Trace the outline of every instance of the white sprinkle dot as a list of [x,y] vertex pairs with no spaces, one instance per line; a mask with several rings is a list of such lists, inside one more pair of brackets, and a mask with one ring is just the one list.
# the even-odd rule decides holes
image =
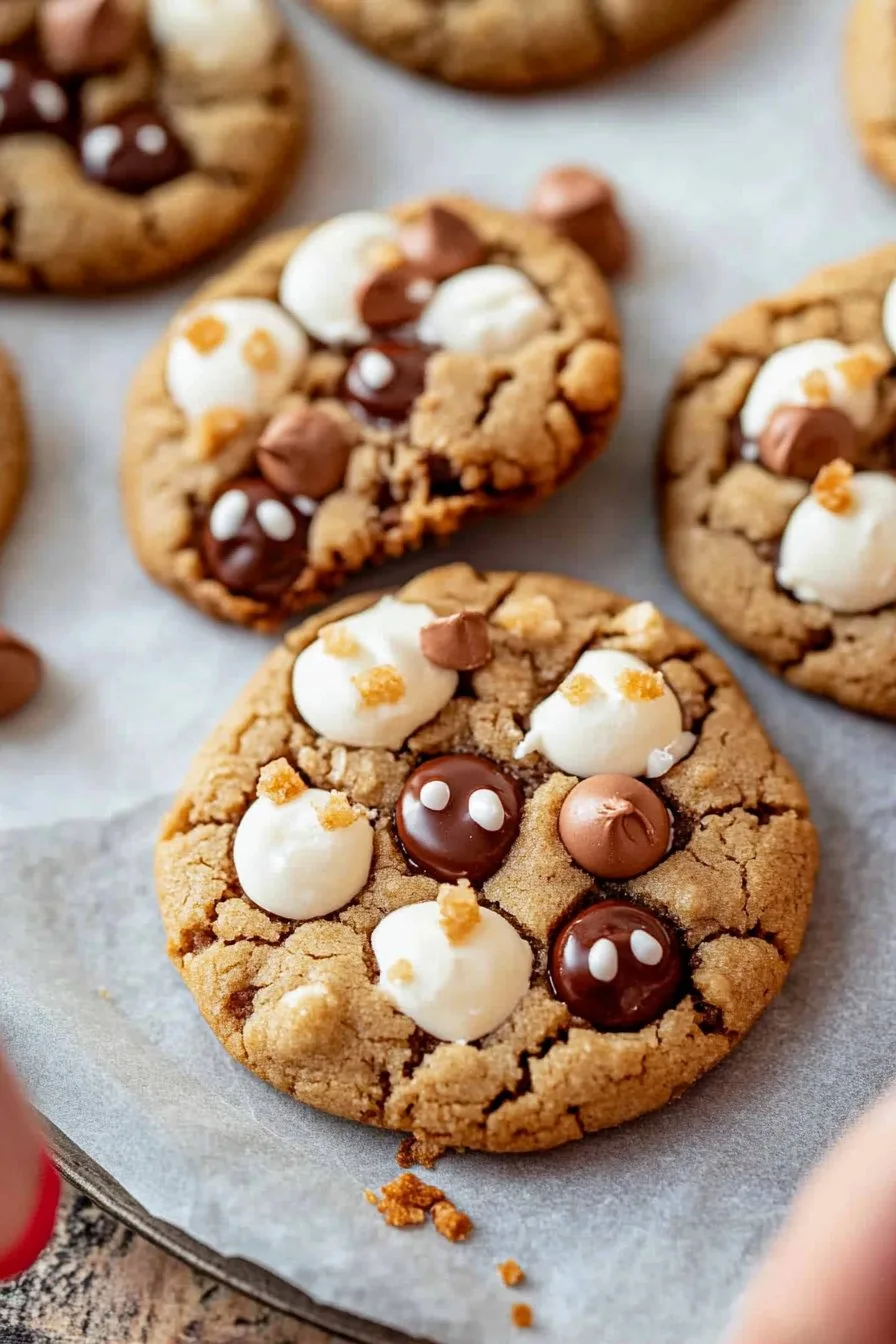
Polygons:
[[236,536],[245,521],[249,508],[249,499],[243,490],[233,489],[225,492],[216,502],[212,509],[209,521],[209,530],[214,539],[223,542],[231,540]]
[[42,118],[49,122],[58,122],[64,119],[68,110],[68,101],[65,94],[58,84],[47,80],[37,80],[31,88],[31,100]]
[[123,145],[123,134],[118,127],[111,125],[103,125],[95,128],[85,135],[82,142],[82,158],[89,171],[100,173],[105,171],[112,157]]
[[609,983],[614,980],[618,972],[618,951],[613,941],[608,938],[601,938],[589,949],[588,962],[589,971],[593,978],[604,983]]
[[760,455],[759,445],[751,440],[745,440],[742,445],[741,455],[744,460],[750,462],[754,462],[758,460]]
[[297,511],[305,517],[309,517],[313,516],[319,507],[319,502],[308,496],[302,495],[298,495],[293,498],[293,504]]
[[393,362],[382,352],[374,350],[367,350],[358,358],[357,369],[360,377],[365,384],[373,390],[381,390],[390,384],[395,376],[396,371]]
[[496,792],[490,789],[480,789],[473,792],[470,796],[468,804],[469,815],[474,822],[483,829],[492,832],[497,832],[504,825],[506,818],[504,809],[500,799]]
[[150,156],[155,156],[164,152],[168,144],[168,137],[165,131],[161,126],[154,124],[148,124],[139,128],[135,135],[135,145],[143,153]]
[[260,502],[256,509],[256,516],[261,530],[271,539],[283,542],[287,541],[293,537],[296,531],[296,520],[285,504],[278,500],[272,499],[265,499]]
[[663,949],[661,943],[652,935],[643,930],[635,929],[630,936],[630,944],[633,955],[642,965],[657,966],[663,959]]
[[6,90],[10,88],[14,81],[15,75],[15,68],[12,62],[4,59],[0,61],[0,90]]
[[446,808],[450,800],[450,789],[447,783],[441,780],[430,780],[423,785],[420,791],[420,802],[429,810],[441,812]]
[[432,296],[435,290],[434,282],[424,277],[418,277],[410,282],[406,288],[406,297],[415,304],[425,304]]

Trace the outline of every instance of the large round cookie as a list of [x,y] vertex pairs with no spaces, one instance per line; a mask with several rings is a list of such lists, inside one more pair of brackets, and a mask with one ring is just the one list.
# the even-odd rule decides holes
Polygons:
[[306,119],[303,77],[273,0],[7,0],[0,12],[0,289],[93,292],[133,285],[171,272],[216,248],[275,206],[290,182]]
[[299,1100],[357,1121],[414,1132],[438,1143],[499,1151],[547,1148],[663,1106],[729,1053],[779,991],[804,936],[816,866],[816,839],[801,784],[768,739],[722,660],[646,602],[633,603],[589,584],[546,574],[480,573],[460,565],[425,572],[393,598],[345,600],[286,635],[200,753],[163,827],[155,865],[169,950],[210,1026],[234,1057]]
[[896,342],[896,245],[821,271],[781,296],[754,304],[718,327],[690,354],[680,374],[669,411],[661,458],[665,541],[670,564],[690,599],[788,682],[866,712],[896,719],[896,386],[891,373]]
[[321,599],[347,575],[455,531],[472,515],[538,501],[548,495],[606,446],[621,394],[621,360],[616,319],[607,286],[583,253],[536,222],[464,199],[442,198],[399,207],[388,213],[360,211],[265,241],[208,288],[180,315],[138,373],[129,406],[123,462],[125,512],[138,556],[153,577],[208,613],[261,629],[277,628],[285,617]]
[[28,442],[25,418],[17,377],[6,353],[0,347],[0,544],[4,539],[16,514],[26,481],[28,458]]
[[458,85],[491,90],[520,91],[569,82],[636,61],[675,42],[726,6],[728,0],[531,0],[417,0],[309,0],[313,7],[340,25],[353,38],[380,55],[408,69]]
[[896,184],[896,13],[888,0],[854,0],[847,30],[845,61],[846,86],[850,116],[864,156],[871,167],[890,182]]

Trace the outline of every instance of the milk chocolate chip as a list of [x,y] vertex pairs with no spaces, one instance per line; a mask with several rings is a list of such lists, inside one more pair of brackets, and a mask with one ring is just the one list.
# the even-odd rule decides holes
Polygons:
[[539,179],[530,203],[530,212],[557,233],[570,239],[589,255],[605,275],[613,275],[624,269],[629,262],[631,251],[630,233],[617,208],[613,188],[605,178],[586,168],[565,165],[549,171]]
[[650,913],[625,901],[607,900],[588,907],[570,920],[558,935],[550,956],[550,977],[555,992],[574,1014],[605,1030],[635,1030],[655,1020],[677,1001],[684,983],[684,962],[674,931]]
[[559,816],[559,830],[563,844],[578,864],[593,875],[610,880],[622,880],[642,874],[660,862],[667,852],[671,830],[668,812],[657,794],[645,783],[623,774],[605,774],[589,777],[574,787],[565,800]]
[[837,459],[852,463],[856,461],[859,447],[858,431],[849,416],[836,407],[818,407],[782,406],[775,411],[759,441],[760,462],[770,471],[776,474],[812,481],[822,467]]
[[463,270],[477,266],[485,260],[486,252],[483,244],[470,226],[462,217],[439,205],[428,206],[419,217],[403,226],[400,235],[401,248],[407,258],[420,272],[434,280],[444,280]]
[[492,655],[491,639],[487,619],[482,613],[471,611],[462,611],[446,617],[441,618],[424,627],[420,633],[420,645],[424,656],[439,667],[459,671],[471,671],[488,664]]
[[286,495],[321,500],[342,486],[351,450],[340,425],[326,412],[309,404],[285,410],[273,418],[264,431],[259,441],[256,456],[259,469],[272,487]]
[[422,274],[420,270],[408,264],[402,264],[377,273],[362,286],[357,295],[358,312],[363,324],[375,329],[395,328],[416,321],[434,291],[433,281]]
[[11,631],[0,626],[0,719],[10,716],[25,707],[36,694],[40,687],[43,675],[42,662],[36,651],[17,638]]
[[263,600],[270,600],[287,591],[305,566],[308,522],[298,511],[291,500],[282,496],[261,479],[243,478],[232,483],[216,500],[204,523],[201,539],[201,548],[208,569],[229,591]]

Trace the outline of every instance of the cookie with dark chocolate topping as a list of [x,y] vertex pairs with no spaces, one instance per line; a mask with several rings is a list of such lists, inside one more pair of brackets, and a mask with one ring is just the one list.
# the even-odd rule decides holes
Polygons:
[[[409,1131],[427,1143],[511,1152],[548,1148],[662,1107],[728,1054],[778,993],[800,947],[810,909],[817,853],[805,795],[791,768],[773,748],[724,662],[648,603],[635,603],[585,583],[546,574],[483,573],[458,565],[425,573],[392,596],[365,595],[336,604],[287,634],[199,754],[163,828],[156,856],[157,884],[170,953],[213,1031],[237,1060],[299,1101],[368,1124]],[[466,613],[487,621],[488,658],[469,674],[430,661],[423,636],[435,621]],[[633,823],[629,835],[608,838],[607,799]],[[564,762],[575,740],[586,744],[573,772]],[[562,816],[577,787],[584,803]]]
[[[139,558],[153,577],[211,615],[267,631],[325,596],[349,575],[454,532],[476,515],[539,502],[605,449],[621,397],[622,361],[615,313],[604,278],[576,247],[533,220],[463,199],[439,197],[381,212],[357,211],[267,240],[206,289],[176,319],[136,376],[127,421],[122,473],[127,520]],[[281,584],[275,537],[263,549],[277,575],[276,592],[257,565],[251,585],[220,557],[235,503],[217,505],[243,482],[263,477],[281,508],[303,514],[304,555],[295,544],[298,528],[283,532],[291,581]]]

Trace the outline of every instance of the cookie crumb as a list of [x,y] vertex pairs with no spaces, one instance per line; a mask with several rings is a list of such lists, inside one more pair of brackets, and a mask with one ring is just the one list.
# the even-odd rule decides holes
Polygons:
[[467,881],[461,881],[457,886],[445,885],[440,887],[437,900],[440,914],[440,924],[449,943],[456,946],[463,944],[469,937],[480,921],[481,915],[477,897]]
[[260,772],[256,791],[258,797],[265,797],[279,806],[292,801],[305,792],[307,787],[301,777],[285,758],[278,758],[263,767]]
[[436,1203],[431,1210],[431,1216],[437,1232],[449,1241],[456,1243],[467,1239],[473,1229],[472,1221],[467,1214],[459,1210],[450,1200],[445,1199]]
[[616,679],[616,684],[624,699],[634,702],[648,702],[661,698],[665,691],[665,680],[660,672],[630,668],[620,672]]
[[387,973],[387,978],[390,982],[398,984],[409,984],[413,982],[414,978],[414,972],[413,967],[407,959],[402,958],[396,961],[389,969]]
[[444,1193],[436,1187],[427,1185],[412,1173],[406,1172],[381,1188],[381,1197],[375,1206],[389,1226],[400,1228],[421,1225],[425,1220],[425,1212],[444,1199]]
[[198,353],[205,355],[209,354],[222,345],[227,336],[228,328],[223,320],[212,314],[207,314],[190,322],[183,332],[184,339],[188,341]]
[[537,595],[529,598],[510,598],[502,606],[493,618],[495,623],[504,629],[522,639],[532,639],[549,640],[557,638],[562,633],[562,625],[557,616],[553,601],[545,595]]
[[833,514],[840,515],[848,513],[853,505],[852,479],[854,475],[854,468],[841,457],[821,468],[812,486],[812,493],[819,505]]
[[382,705],[397,704],[406,694],[406,684],[398,669],[390,665],[378,665],[365,672],[352,677],[352,682],[358,690],[363,708],[375,708]]
[[359,643],[345,626],[340,624],[326,627],[320,634],[321,643],[325,653],[329,656],[342,659],[354,657],[361,651]]
[[526,1277],[525,1273],[518,1263],[514,1259],[509,1259],[497,1266],[498,1273],[506,1287],[515,1287],[522,1283]]
[[397,1165],[405,1169],[415,1166],[420,1166],[430,1170],[434,1168],[438,1159],[442,1157],[446,1150],[444,1146],[424,1136],[409,1135],[400,1141],[396,1156]]
[[331,831],[348,828],[356,822],[363,813],[352,806],[345,794],[340,792],[332,792],[325,806],[318,810],[318,817],[322,828],[326,831]]
[[857,349],[835,366],[850,389],[860,391],[874,386],[886,370],[887,364],[876,351],[865,349]]
[[261,328],[257,328],[247,337],[242,347],[242,354],[247,364],[257,372],[271,372],[277,369],[280,357],[278,348],[270,333]]
[[613,620],[611,628],[625,634],[650,635],[658,635],[662,630],[663,623],[659,612],[655,605],[648,601],[634,603],[626,608]]
[[827,406],[831,403],[831,392],[827,376],[821,370],[813,370],[803,378],[801,384],[802,390],[807,399],[809,405],[814,407]]
[[201,461],[207,461],[218,455],[247,426],[247,418],[244,412],[236,408],[218,407],[205,413],[198,422],[193,435],[196,457]]
[[365,1189],[363,1193],[366,1200],[371,1205],[375,1206],[379,1203],[378,1197],[375,1192],[369,1189]]
[[596,681],[590,675],[579,673],[567,678],[559,688],[561,694],[572,706],[581,706],[593,699],[598,689]]
[[525,1303],[515,1303],[511,1308],[511,1321],[514,1326],[518,1328],[530,1328],[533,1324],[533,1311],[530,1305]]

